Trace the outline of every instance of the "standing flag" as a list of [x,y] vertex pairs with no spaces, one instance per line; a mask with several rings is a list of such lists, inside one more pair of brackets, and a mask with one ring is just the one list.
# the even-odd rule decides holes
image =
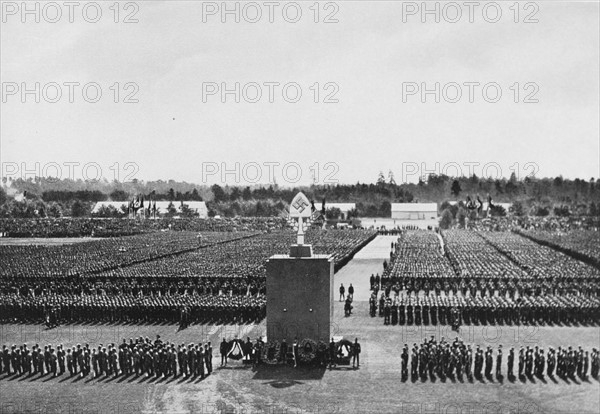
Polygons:
[[477,208],[475,204],[475,203],[472,198],[471,198],[468,194],[466,202],[467,201],[466,205],[469,210],[475,210]]
[[132,198],[131,203],[131,207],[132,217],[135,218],[139,204],[139,197],[135,198]]
[[487,197],[488,205],[488,209],[490,209],[494,207],[494,205],[492,203],[492,198],[490,194],[488,193]]
[[478,206],[477,208],[478,214],[479,216],[482,212],[483,208],[483,203],[480,198],[478,194],[477,197]]
[[134,213],[134,217],[137,217],[138,213],[141,207],[143,213],[143,198],[144,197],[140,198],[140,195],[137,195],[135,200],[133,209]]
[[487,215],[490,215],[490,213],[494,207],[493,203],[492,202],[492,198],[490,194],[488,192],[487,199],[488,203],[487,208],[487,212],[486,210]]

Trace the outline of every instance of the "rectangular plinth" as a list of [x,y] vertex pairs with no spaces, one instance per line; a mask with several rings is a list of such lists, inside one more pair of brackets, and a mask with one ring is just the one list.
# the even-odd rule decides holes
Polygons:
[[292,245],[290,248],[290,257],[297,258],[307,258],[312,256],[312,246],[310,245]]
[[330,326],[333,315],[333,285],[334,261],[332,256],[318,255],[308,258],[301,258],[278,255],[270,258],[266,263],[267,277],[267,336],[269,341],[274,340],[278,342],[285,338],[290,344],[296,337],[299,341],[308,337],[316,341],[322,338],[327,343],[330,336]]

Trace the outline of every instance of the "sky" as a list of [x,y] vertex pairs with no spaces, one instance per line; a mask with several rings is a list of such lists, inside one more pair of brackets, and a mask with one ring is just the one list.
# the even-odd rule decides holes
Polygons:
[[63,178],[138,180],[174,179],[201,184],[249,184],[275,182],[281,185],[374,182],[379,172],[393,171],[396,182],[412,182],[429,173],[507,177],[514,171],[520,179],[528,175],[588,178],[600,176],[599,2],[512,2],[478,2],[472,11],[464,3],[426,2],[431,13],[424,13],[422,2],[359,1],[313,2],[227,2],[228,15],[219,2],[168,1],[132,2],[80,2],[72,11],[62,3],[26,2],[33,12],[27,15],[20,2],[3,2],[0,33],[2,98],[0,104],[0,158],[3,178],[48,175]]

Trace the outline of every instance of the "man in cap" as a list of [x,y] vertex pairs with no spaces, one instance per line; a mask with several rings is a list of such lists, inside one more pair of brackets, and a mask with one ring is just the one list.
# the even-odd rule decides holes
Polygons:
[[513,347],[511,347],[509,351],[509,354],[507,360],[507,367],[508,369],[507,374],[509,379],[512,379],[514,376],[513,370],[514,366],[514,362],[515,356]]

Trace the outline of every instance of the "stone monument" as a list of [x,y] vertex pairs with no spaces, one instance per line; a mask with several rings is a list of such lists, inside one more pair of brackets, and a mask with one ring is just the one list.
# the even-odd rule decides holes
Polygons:
[[334,263],[333,257],[329,255],[316,255],[312,253],[312,246],[304,243],[305,229],[309,226],[312,217],[311,204],[305,195],[300,192],[294,198],[290,206],[290,219],[295,221],[294,227],[297,231],[297,243],[291,246],[289,255],[274,255],[266,262],[267,278],[267,339],[279,342],[284,338],[290,345],[295,338],[299,341],[307,338],[317,341],[322,338],[326,343],[330,337],[330,326],[333,313],[333,285]]

